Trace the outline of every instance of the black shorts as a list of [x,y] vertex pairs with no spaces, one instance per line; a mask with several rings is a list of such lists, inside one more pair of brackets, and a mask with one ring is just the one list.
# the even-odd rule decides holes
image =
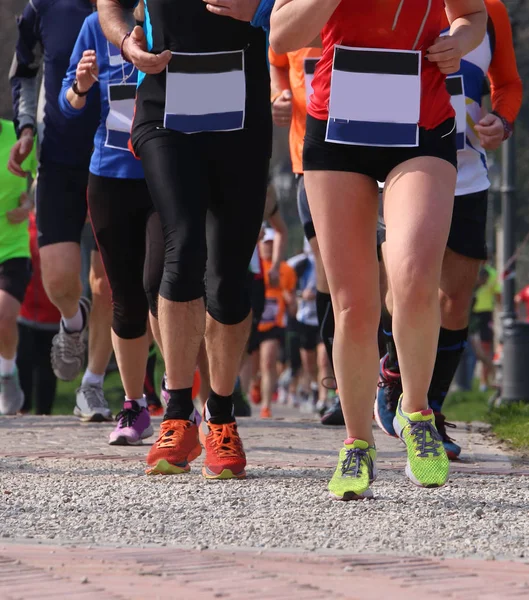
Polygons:
[[478,328],[480,340],[487,343],[492,343],[494,338],[493,325],[493,312],[480,312],[478,313],[473,313],[476,320]]
[[252,340],[252,336],[250,340],[248,346],[248,353],[251,354],[259,349],[260,345],[264,342],[270,340],[277,340],[281,347],[284,343],[285,339],[285,329],[274,325],[274,327],[265,332],[261,331],[256,331]]
[[303,157],[303,170],[332,171],[350,172],[362,174],[370,177],[377,181],[384,182],[391,171],[400,164],[408,160],[423,156],[433,156],[447,161],[457,169],[456,133],[453,118],[446,120],[433,130],[419,129],[419,146],[410,148],[394,147],[389,148],[381,147],[345,145],[325,141],[327,121],[316,119],[308,115]]
[[318,325],[309,325],[297,321],[297,327],[300,343],[300,348],[307,351],[311,351],[315,350],[322,341],[320,333],[320,329]]
[[486,231],[488,192],[486,189],[485,191],[455,197],[453,213],[450,231],[447,246],[453,251],[464,256],[478,260],[487,260]]
[[22,305],[27,287],[30,281],[32,272],[31,267],[31,260],[28,258],[11,258],[0,264],[0,289],[15,298]]
[[86,221],[87,211],[87,199],[88,169],[47,162],[39,165],[36,195],[36,215],[38,231],[38,241],[39,247],[65,242],[74,242],[80,244],[83,228]]

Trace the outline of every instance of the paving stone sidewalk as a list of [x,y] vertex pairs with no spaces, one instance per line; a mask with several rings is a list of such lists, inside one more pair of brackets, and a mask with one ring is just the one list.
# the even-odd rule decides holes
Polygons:
[[405,456],[401,444],[376,432],[381,473],[373,488],[377,499],[371,502],[341,503],[329,500],[325,488],[345,433],[342,428],[323,428],[314,419],[278,406],[274,412],[280,417],[267,421],[240,419],[240,428],[248,456],[248,480],[206,483],[200,476],[200,458],[193,466],[193,474],[179,477],[148,477],[143,474],[144,458],[149,446],[123,448],[106,445],[112,425],[82,425],[72,417],[0,417],[0,600],[51,598],[111,599],[176,598],[197,600],[215,598],[234,600],[296,598],[311,599],[406,599],[415,591],[432,598],[529,598],[529,466],[525,460],[509,455],[477,428],[458,427],[453,437],[463,446],[464,460],[454,464],[449,484],[440,490],[422,490],[412,487],[403,474]]

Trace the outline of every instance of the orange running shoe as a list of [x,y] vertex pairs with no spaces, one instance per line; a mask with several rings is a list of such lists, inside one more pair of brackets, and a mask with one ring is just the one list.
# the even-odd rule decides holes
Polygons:
[[145,472],[150,475],[162,474],[166,475],[186,473],[190,471],[190,463],[200,455],[202,451],[198,438],[198,428],[194,422],[186,420],[165,420],[161,424],[159,437],[153,445],[147,457],[147,463],[149,467]]
[[260,414],[260,417],[263,419],[267,419],[272,418],[272,413],[270,408],[268,407],[262,407]]
[[237,425],[235,421],[225,424],[215,424],[210,421],[203,420],[201,426],[206,434],[205,441],[205,445],[206,455],[202,471],[203,475],[206,479],[228,479],[237,478],[241,479],[246,477],[245,467],[246,465],[246,458],[242,442],[237,431]]
[[165,411],[164,410],[163,406],[159,406],[155,404],[148,404],[148,410],[151,416],[151,417],[162,416],[163,416]]
[[254,382],[250,390],[250,398],[253,404],[259,404],[261,401],[261,394],[260,383],[255,384]]

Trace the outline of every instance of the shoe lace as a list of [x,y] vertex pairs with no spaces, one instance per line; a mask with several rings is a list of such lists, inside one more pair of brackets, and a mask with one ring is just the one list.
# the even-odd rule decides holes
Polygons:
[[236,423],[227,423],[229,424],[215,425],[210,424],[211,442],[216,453],[220,457],[224,458],[228,457],[239,456],[242,450],[242,443],[238,435]]
[[162,430],[158,439],[156,443],[159,448],[172,448],[180,445],[182,439],[185,431],[187,429],[192,425],[189,421],[182,421],[182,424],[177,426],[173,426],[164,430],[162,423]]
[[61,352],[68,355],[76,356],[80,355],[80,347],[79,343],[80,333],[75,332],[73,333],[69,333],[62,331],[58,338],[58,345]]
[[128,408],[124,409],[117,414],[115,419],[119,422],[119,427],[122,428],[132,427],[139,416],[141,410],[138,406],[138,408]]
[[438,432],[441,437],[442,441],[447,442],[451,442],[454,440],[449,437],[446,431],[446,428],[456,428],[458,427],[454,424],[446,421],[445,416],[441,413],[435,413],[435,420],[436,428]]
[[442,439],[440,435],[434,426],[430,421],[411,422],[410,433],[414,439],[417,450],[417,456],[421,458],[428,458],[429,453],[433,456],[439,456]]
[[362,467],[365,461],[370,470],[372,466],[372,460],[368,450],[366,449],[354,448],[352,449],[347,449],[345,458],[342,462],[342,476],[355,478],[361,475],[362,471]]

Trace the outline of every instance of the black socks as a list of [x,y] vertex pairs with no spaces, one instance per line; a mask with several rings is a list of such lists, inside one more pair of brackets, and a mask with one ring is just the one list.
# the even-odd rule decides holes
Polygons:
[[332,351],[335,326],[334,316],[331,298],[330,294],[318,291],[316,292],[316,303],[318,320],[320,327],[321,336],[326,349],[331,366],[334,372]]
[[211,420],[212,423],[219,424],[229,423],[234,421],[234,411],[232,395],[226,396],[222,396],[216,393],[212,389],[206,404],[206,420]]
[[183,420],[193,420],[194,410],[194,406],[192,396],[192,387],[178,390],[167,390],[169,397],[168,406],[163,421],[176,419]]
[[440,331],[437,355],[428,396],[430,407],[436,412],[440,412],[445,399],[460,361],[461,356],[467,346],[468,328],[454,331],[445,329],[441,327]]

